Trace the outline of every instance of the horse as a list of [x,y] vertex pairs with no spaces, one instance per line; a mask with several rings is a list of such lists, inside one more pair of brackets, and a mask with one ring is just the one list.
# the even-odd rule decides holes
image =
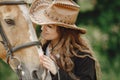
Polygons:
[[18,79],[21,80],[45,80],[45,70],[41,65],[39,61],[40,60],[39,57],[41,55],[43,55],[43,51],[40,43],[37,38],[35,30],[33,26],[33,24],[28,15],[29,15],[29,11],[27,6],[25,2],[20,0],[11,1],[11,0],[6,1],[0,0],[0,57],[5,63],[9,64],[12,70],[18,75]]

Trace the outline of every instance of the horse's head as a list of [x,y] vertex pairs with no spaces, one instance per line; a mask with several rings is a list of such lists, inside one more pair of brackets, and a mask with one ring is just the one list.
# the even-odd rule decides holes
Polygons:
[[[28,10],[25,4],[21,2],[18,3],[14,2],[10,3],[6,2],[8,3],[0,3],[0,28],[1,32],[0,41],[2,40],[2,43],[0,43],[0,58],[2,58],[6,63],[8,59],[8,62],[13,70],[17,73],[20,79],[25,80],[42,80],[41,78],[41,74],[43,74],[43,69],[40,64],[39,59],[39,55],[42,55],[43,53],[40,45],[36,45],[39,43],[34,41],[38,41],[36,34],[31,21],[30,20],[28,14]],[[5,38],[1,37],[2,35],[6,37]],[[9,58],[6,58],[6,54],[7,56]],[[4,45],[4,46],[2,45],[3,43]],[[5,46],[6,50],[4,48]],[[19,1],[21,0],[17,0]],[[5,39],[6,38],[8,39]]]

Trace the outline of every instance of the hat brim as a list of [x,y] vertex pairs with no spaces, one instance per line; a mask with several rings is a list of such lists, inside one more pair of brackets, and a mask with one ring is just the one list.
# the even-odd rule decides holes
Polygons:
[[[77,27],[75,24],[71,25],[72,24],[67,24],[53,20],[52,20],[48,17],[46,16],[44,10],[45,12],[45,10],[48,6],[48,4],[46,4],[40,7],[31,6],[30,11],[30,17],[33,22],[40,25],[46,25],[53,24],[58,25],[63,27],[72,29],[80,31],[80,33],[85,34],[86,32],[86,30],[82,28]],[[34,3],[35,5],[35,2]],[[36,9],[35,10],[35,8],[36,8]],[[32,11],[31,12],[31,10],[32,10]]]

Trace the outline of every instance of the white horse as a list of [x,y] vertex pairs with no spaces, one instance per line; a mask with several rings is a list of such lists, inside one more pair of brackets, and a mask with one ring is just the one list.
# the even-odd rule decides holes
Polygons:
[[44,80],[45,70],[40,64],[39,57],[39,56],[44,54],[43,53],[41,46],[38,41],[33,25],[28,15],[29,13],[27,6],[23,1],[19,0],[12,1],[10,0],[6,1],[2,0],[0,0],[0,30],[1,34],[0,39],[1,43],[0,44],[0,57],[3,61],[7,63],[8,62],[11,68],[17,73],[19,80]]

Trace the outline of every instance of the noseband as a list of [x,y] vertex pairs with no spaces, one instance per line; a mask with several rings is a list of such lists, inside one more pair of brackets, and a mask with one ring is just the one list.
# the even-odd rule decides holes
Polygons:
[[[11,58],[13,58],[13,53],[21,49],[26,48],[32,46],[38,46],[38,47],[42,44],[38,41],[35,41],[26,43],[21,45],[19,45],[15,47],[12,46],[7,37],[2,27],[1,22],[0,23],[0,33],[3,41],[0,41],[4,46],[5,49],[7,54],[6,56],[7,58],[7,63],[9,63],[9,58],[13,59]],[[22,1],[2,1],[4,2],[0,2],[0,5],[15,5],[28,4],[26,2]]]
[[17,5],[28,4],[26,2],[22,1],[2,1],[1,3],[0,1],[0,5]]

